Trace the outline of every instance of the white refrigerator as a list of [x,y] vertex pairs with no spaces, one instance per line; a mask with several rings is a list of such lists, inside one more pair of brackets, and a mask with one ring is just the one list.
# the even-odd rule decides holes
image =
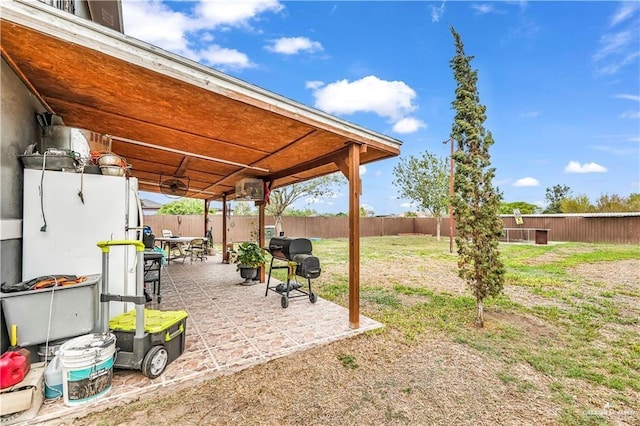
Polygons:
[[[63,274],[81,275],[98,274],[102,273],[102,253],[95,243],[106,240],[140,240],[143,217],[138,196],[138,184],[136,178],[29,169],[24,169],[24,179],[22,280],[28,280],[39,276]],[[111,248],[109,259],[109,294],[135,295],[136,281],[136,254],[133,246],[116,246]],[[110,318],[135,308],[132,303],[110,302],[109,313]]]

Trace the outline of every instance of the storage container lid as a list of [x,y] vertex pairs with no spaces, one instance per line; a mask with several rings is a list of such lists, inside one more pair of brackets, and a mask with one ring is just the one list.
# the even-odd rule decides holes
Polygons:
[[99,352],[115,345],[116,341],[116,336],[111,333],[93,333],[74,338],[61,345],[60,350],[61,358],[84,357],[88,354]]
[[[145,332],[152,333],[157,333],[162,331],[188,317],[187,311],[162,311],[145,309]],[[128,331],[132,332],[136,330],[136,311],[133,310],[112,318],[109,322],[109,329],[116,331]]]

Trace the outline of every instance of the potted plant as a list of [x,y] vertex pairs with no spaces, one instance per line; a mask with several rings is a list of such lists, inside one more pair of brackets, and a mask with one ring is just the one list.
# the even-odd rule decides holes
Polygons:
[[237,270],[240,271],[241,277],[246,280],[240,284],[244,285],[252,285],[256,283],[252,281],[257,275],[258,268],[264,265],[266,261],[264,250],[257,244],[252,242],[243,242],[238,247],[235,261],[237,264]]

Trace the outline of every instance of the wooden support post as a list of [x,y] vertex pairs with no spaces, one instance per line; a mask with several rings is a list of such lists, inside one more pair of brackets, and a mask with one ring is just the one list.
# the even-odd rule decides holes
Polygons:
[[227,246],[227,213],[228,215],[227,206],[227,195],[223,193],[222,201],[223,205],[222,214],[222,263],[228,263]]
[[[265,245],[265,207],[266,203],[263,201],[257,203],[259,208],[258,217],[258,228],[259,226],[258,235],[258,244],[262,249]],[[259,274],[260,282],[263,283],[265,282],[265,272],[266,264],[259,268]]]
[[359,297],[359,285],[360,247],[359,243],[360,233],[360,190],[361,188],[359,170],[360,162],[360,146],[354,143],[349,146],[348,161],[349,199],[349,324],[351,328],[355,329],[359,328],[359,316],[360,312]]
[[206,199],[208,200],[204,200],[204,230],[203,235],[206,236],[207,234],[208,229],[207,228],[209,220],[209,210],[210,200]]

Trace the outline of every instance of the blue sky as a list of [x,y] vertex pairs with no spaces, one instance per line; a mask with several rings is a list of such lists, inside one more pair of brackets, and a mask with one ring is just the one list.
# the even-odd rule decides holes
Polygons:
[[[636,2],[543,2],[539,1],[489,2],[311,1],[281,2],[273,0],[180,2],[123,0],[125,33],[284,96],[403,141],[401,156],[419,155],[426,150],[445,158],[450,148],[441,142],[448,139],[454,112],[451,108],[455,85],[449,62],[455,53],[449,26],[454,26],[461,36],[467,53],[475,57],[471,65],[478,70],[480,100],[487,108],[485,127],[493,133],[492,164],[497,169],[495,182],[507,202],[520,201],[545,205],[545,189],[557,184],[568,185],[575,195],[586,194],[593,202],[603,193],[624,195],[640,191],[640,4]],[[378,214],[392,214],[414,209],[407,200],[400,199],[392,181],[397,158],[367,165],[361,172],[363,186],[362,205]],[[301,201],[296,208],[310,207],[319,212],[347,212],[346,187],[337,189],[335,197],[308,205]],[[142,194],[161,202],[173,200]]]

